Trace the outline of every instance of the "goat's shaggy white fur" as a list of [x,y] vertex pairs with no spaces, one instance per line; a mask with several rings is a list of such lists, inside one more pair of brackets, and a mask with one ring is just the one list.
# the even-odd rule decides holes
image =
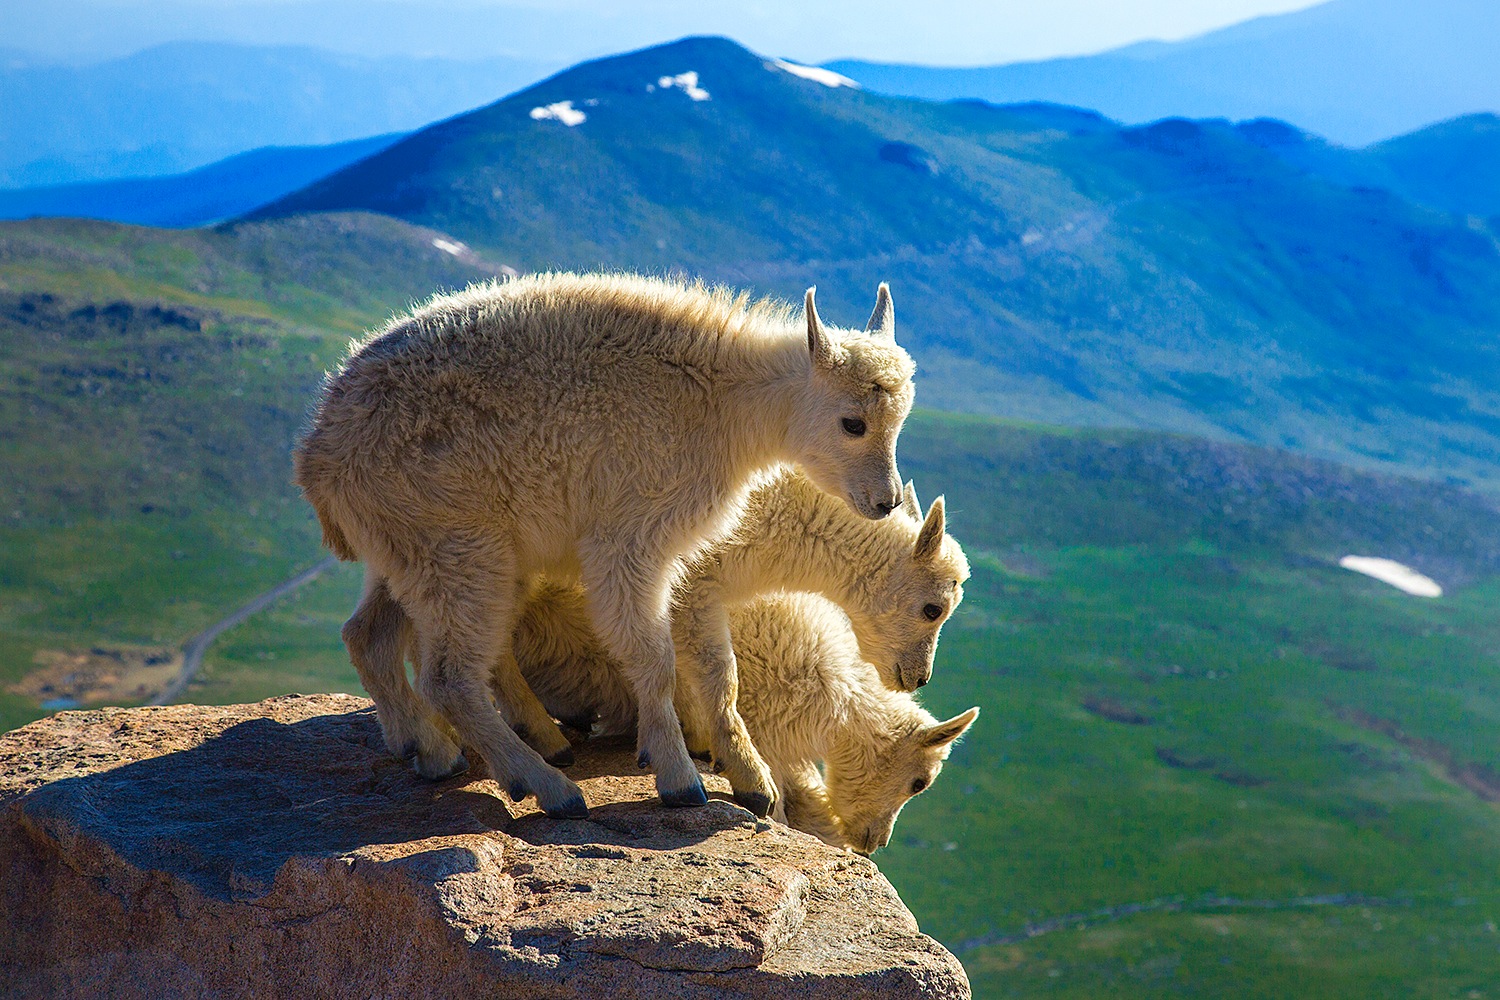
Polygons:
[[[326,384],[311,430],[296,451],[296,479],[318,514],[326,542],[340,557],[364,560],[371,587],[386,586],[416,628],[421,694],[517,797],[533,792],[550,815],[586,814],[579,789],[518,738],[507,717],[546,753],[561,754],[567,743],[520,676],[510,648],[524,583],[538,573],[585,584],[591,624],[630,682],[638,706],[640,759],[655,766],[659,791],[668,805],[705,801],[673,711],[674,657],[668,609],[680,561],[736,525],[755,479],[783,461],[798,464],[817,484],[869,518],[883,517],[901,502],[894,443],[912,402],[912,361],[894,342],[893,310],[884,285],[865,333],[825,329],[808,292],[802,323],[786,309],[720,290],[637,277],[554,274],[480,286],[436,299],[360,345]],[[437,773],[457,758],[457,746],[429,718],[402,720],[423,768]],[[771,801],[770,775],[749,773],[746,791]],[[502,719],[485,690],[493,669]]]

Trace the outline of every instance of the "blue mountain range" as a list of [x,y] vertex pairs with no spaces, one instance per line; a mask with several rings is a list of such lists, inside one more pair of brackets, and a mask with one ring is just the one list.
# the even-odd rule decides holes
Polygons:
[[1091,56],[962,69],[841,60],[826,66],[882,93],[937,99],[978,98],[997,103],[1048,101],[1093,109],[1128,124],[1170,117],[1247,119],[1272,116],[1345,145],[1365,145],[1467,113],[1500,111],[1500,4],[1490,0],[1334,0],[1302,11],[1256,19],[1181,42],[1139,44]]
[[154,47],[127,57],[84,66],[41,63],[17,53],[0,62],[0,189],[176,174],[260,147],[321,145],[410,130],[492,100],[559,67],[545,62],[499,58],[472,60],[402,57],[361,58],[308,48],[181,42]]

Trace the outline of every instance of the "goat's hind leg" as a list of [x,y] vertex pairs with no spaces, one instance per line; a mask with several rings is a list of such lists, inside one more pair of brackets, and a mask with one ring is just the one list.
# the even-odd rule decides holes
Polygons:
[[575,756],[571,745],[524,677],[512,650],[506,649],[492,666],[490,681],[499,709],[519,735],[550,764],[557,767],[566,767],[574,762]]
[[465,771],[469,764],[433,712],[412,690],[406,676],[405,658],[408,650],[415,651],[415,638],[410,619],[392,596],[381,575],[367,569],[362,599],[342,630],[342,636],[364,689],[372,696],[387,748],[398,757],[414,759],[415,770],[424,777],[438,781]]
[[412,619],[417,631],[419,650],[418,690],[454,727],[463,741],[480,752],[497,782],[517,801],[533,793],[548,816],[581,819],[588,811],[579,787],[546,762],[510,728],[490,699],[490,675],[494,664],[510,654],[516,611],[516,583],[513,558],[493,539],[450,536],[429,549],[430,561],[414,567],[400,579],[392,575],[391,586]]

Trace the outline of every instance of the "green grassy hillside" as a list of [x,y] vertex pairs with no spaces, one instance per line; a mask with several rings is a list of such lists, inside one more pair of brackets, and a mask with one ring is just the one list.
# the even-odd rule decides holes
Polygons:
[[[316,525],[290,482],[289,450],[323,371],[341,356],[348,338],[439,287],[456,287],[494,272],[476,258],[458,258],[431,245],[436,235],[386,218],[332,217],[181,233],[81,222],[17,223],[0,229],[0,527],[0,723],[6,729],[38,716],[38,701],[8,688],[56,655],[174,646],[246,600],[320,558]],[[336,627],[319,638],[320,665],[303,686],[346,689],[356,682],[341,657]],[[343,620],[358,574],[343,570],[295,598],[311,606],[329,592]],[[247,656],[253,668],[277,652],[274,642]],[[276,690],[301,675],[280,672]]]
[[[928,703],[941,716],[979,702],[986,709],[934,789],[908,807],[880,863],[926,928],[958,953],[982,997],[1488,997],[1500,970],[1500,595],[1493,506],[1448,487],[1389,480],[1264,452],[1152,435],[1056,432],[929,416],[903,440],[904,472],[948,495],[951,528],[977,558],[965,605],[946,630]],[[1439,600],[1419,599],[1335,567],[1349,553],[1395,557],[1423,567],[1450,590]]]

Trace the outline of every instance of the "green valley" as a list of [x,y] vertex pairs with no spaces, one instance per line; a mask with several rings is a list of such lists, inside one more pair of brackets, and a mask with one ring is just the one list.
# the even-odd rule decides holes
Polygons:
[[[912,429],[905,472],[948,491],[951,527],[977,557],[965,604],[946,631],[928,703],[940,714],[981,702],[986,710],[934,788],[907,808],[881,864],[920,919],[962,958],[980,996],[1177,997],[1487,996],[1500,971],[1500,687],[1500,585],[1489,540],[1497,516],[1487,504],[1449,489],[1360,476],[1267,453],[1150,435],[1100,435],[931,418]],[[1336,567],[1345,553],[1405,554],[1452,588],[1439,600],[1418,599]]]
[[[123,652],[176,647],[200,628],[320,558],[316,525],[290,482],[289,451],[325,369],[337,362],[349,337],[440,287],[457,287],[495,273],[495,267],[433,247],[434,234],[386,218],[331,216],[283,223],[174,233],[68,220],[0,226],[0,478],[0,631],[9,639],[0,653],[0,726],[10,728],[38,715],[37,700],[11,689],[21,678],[65,654],[107,661]],[[336,626],[322,640],[318,688],[348,688],[356,681],[340,657]],[[348,569],[308,589],[339,588],[340,622],[359,574]]]

